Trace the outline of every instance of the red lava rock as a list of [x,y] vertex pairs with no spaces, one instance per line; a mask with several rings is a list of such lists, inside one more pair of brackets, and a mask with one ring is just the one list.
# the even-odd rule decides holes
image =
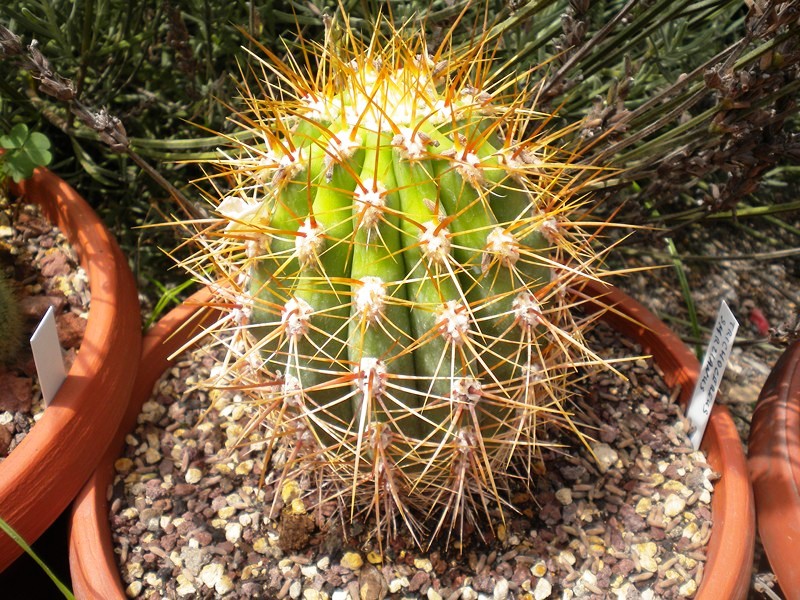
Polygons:
[[479,592],[488,593],[492,592],[495,586],[495,579],[487,572],[483,572],[476,574],[473,578],[472,585],[473,589]]
[[410,592],[415,592],[419,590],[424,586],[428,586],[430,583],[430,575],[424,571],[419,570],[411,579],[407,588]]
[[620,509],[620,520],[626,530],[634,533],[642,531],[646,528],[646,523],[645,519],[636,513],[633,507],[624,504]]
[[69,260],[65,254],[57,250],[47,253],[41,262],[41,274],[45,277],[49,278],[67,274],[72,268],[69,264]]
[[19,377],[8,373],[0,375],[0,411],[21,412],[30,412],[32,400],[32,379],[25,377]]
[[57,315],[62,312],[66,303],[66,299],[63,296],[53,295],[51,296],[30,296],[24,297],[20,300],[19,304],[22,316],[27,319],[34,320],[40,320],[51,305]]
[[196,485],[185,483],[176,483],[173,489],[173,495],[181,497],[190,495],[194,493],[196,489]]
[[608,424],[605,424],[600,428],[599,435],[601,441],[607,443],[612,443],[617,440],[618,434],[618,429]]
[[165,489],[161,485],[162,481],[158,479],[152,479],[147,481],[145,485],[145,494],[147,498],[154,500],[166,497],[170,493]]
[[610,589],[610,581],[612,573],[611,569],[607,565],[602,567],[596,575],[597,579],[597,585],[602,589]]
[[70,312],[58,316],[56,319],[59,341],[63,348],[72,348],[79,347],[84,335],[87,321],[71,312]]
[[20,212],[16,219],[17,228],[31,235],[40,235],[45,232],[52,230],[52,225],[46,220],[40,216],[35,215],[24,212]]
[[431,557],[434,572],[438,575],[442,575],[446,571],[448,566],[446,561],[442,559],[438,553],[434,553]]
[[543,504],[538,516],[544,522],[548,524],[555,524],[561,520],[561,509],[552,502],[544,503]]
[[0,426],[0,456],[4,456],[8,453],[8,449],[10,445],[13,438],[12,432],[5,426]]
[[199,530],[194,532],[192,536],[201,546],[205,546],[211,544],[213,540],[212,534],[206,531]]
[[531,571],[529,566],[522,564],[516,564],[511,580],[514,583],[520,586],[526,581],[531,581]]
[[624,577],[626,576],[634,570],[635,566],[632,560],[627,558],[624,558],[617,563],[612,569],[615,574],[618,574]]
[[187,534],[194,528],[194,524],[189,520],[185,520],[181,522],[176,526],[177,533],[180,537],[184,537]]

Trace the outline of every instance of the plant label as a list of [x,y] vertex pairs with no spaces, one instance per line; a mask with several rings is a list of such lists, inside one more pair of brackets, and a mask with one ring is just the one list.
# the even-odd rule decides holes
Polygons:
[[739,325],[727,304],[722,301],[707,349],[704,356],[697,383],[687,409],[687,416],[694,427],[690,439],[694,448],[698,449],[703,437],[724,372],[727,366],[732,347]]
[[44,400],[45,406],[49,406],[67,376],[57,332],[54,310],[52,305],[47,311],[31,337],[30,341],[38,377]]

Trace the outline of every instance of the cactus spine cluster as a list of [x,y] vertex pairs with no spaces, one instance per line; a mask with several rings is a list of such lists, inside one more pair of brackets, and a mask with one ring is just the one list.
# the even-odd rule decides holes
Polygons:
[[511,479],[525,480],[536,469],[548,425],[570,429],[582,437],[565,405],[567,372],[595,360],[582,343],[583,322],[570,312],[576,297],[568,293],[576,280],[589,275],[597,257],[590,249],[583,180],[546,134],[548,118],[529,107],[521,80],[490,76],[484,42],[460,53],[446,46],[431,54],[423,41],[396,31],[363,44],[346,34],[345,41],[304,49],[304,56],[284,64],[272,55],[260,61],[263,71],[259,89],[243,88],[247,107],[231,118],[243,130],[215,162],[218,221],[198,235],[202,249],[186,266],[215,289],[226,315],[214,326],[229,351],[223,371],[226,384],[248,392],[258,404],[278,474],[320,486],[319,498],[339,501],[346,519],[373,517],[378,528],[390,533],[404,523],[419,543],[423,532],[456,531],[476,515],[501,509]]

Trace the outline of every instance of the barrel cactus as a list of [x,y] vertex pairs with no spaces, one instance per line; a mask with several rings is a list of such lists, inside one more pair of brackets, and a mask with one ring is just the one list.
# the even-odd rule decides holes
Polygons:
[[586,442],[568,407],[568,373],[598,360],[581,341],[586,321],[571,310],[581,299],[570,291],[581,278],[595,276],[587,182],[594,177],[553,144],[558,135],[548,133],[549,116],[537,113],[523,92],[525,81],[490,74],[487,42],[457,53],[445,43],[434,53],[419,39],[398,30],[364,45],[345,33],[285,64],[272,55],[259,60],[264,73],[258,88],[244,86],[245,108],[231,118],[240,129],[221,154],[209,179],[220,193],[214,207],[218,219],[197,235],[202,250],[186,265],[214,288],[224,315],[214,327],[228,350],[219,384],[237,388],[255,399],[275,473],[297,489],[315,489],[314,498],[338,502],[346,519],[368,520],[390,535],[404,524],[418,542],[439,531],[458,532],[484,513],[503,510],[512,480],[525,482],[538,467],[549,427],[566,428]]

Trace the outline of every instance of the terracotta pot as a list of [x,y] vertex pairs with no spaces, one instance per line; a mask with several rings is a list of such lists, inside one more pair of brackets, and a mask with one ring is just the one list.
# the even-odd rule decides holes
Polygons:
[[[138,356],[141,343],[140,309],[135,281],[125,258],[112,236],[86,202],[64,181],[46,169],[38,169],[31,178],[12,188],[12,193],[25,201],[39,204],[47,218],[61,229],[75,249],[88,276],[91,296],[91,303],[87,325],[79,353],[62,386],[41,418],[24,439],[0,465],[0,514],[27,542],[32,542],[42,534],[68,506],[94,469],[117,429],[135,379],[136,363],[131,357]],[[0,532],[0,572],[23,552],[14,541]]]
[[800,562],[797,549],[800,542],[800,341],[797,341],[784,352],[765,383],[753,415],[749,440],[749,463],[751,480],[754,488],[758,529],[764,549],[781,588],[787,598],[800,599]]
[[[716,486],[712,501],[713,525],[704,579],[696,598],[732,600],[745,597],[748,589],[754,542],[754,510],[744,454],[733,422],[725,407],[717,406],[713,411],[703,444],[711,466],[723,476]],[[125,595],[112,548],[108,519],[109,509],[106,493],[113,480],[113,463],[120,453],[109,451],[75,503],[71,519],[70,548],[70,567],[76,598],[124,599]],[[691,393],[699,368],[697,360],[681,341],[641,305],[614,288],[590,282],[578,296],[585,300],[584,307],[593,312],[611,306],[602,319],[643,345],[645,352],[652,353],[663,371],[668,385],[682,385],[681,399],[685,402]],[[132,428],[142,404],[149,398],[154,382],[171,363],[166,357],[184,342],[195,328],[190,327],[171,337],[186,318],[208,301],[209,295],[201,295],[172,312],[146,337],[142,368],[124,424],[114,448],[121,449],[124,436]],[[160,339],[169,338],[168,346],[162,346]]]

